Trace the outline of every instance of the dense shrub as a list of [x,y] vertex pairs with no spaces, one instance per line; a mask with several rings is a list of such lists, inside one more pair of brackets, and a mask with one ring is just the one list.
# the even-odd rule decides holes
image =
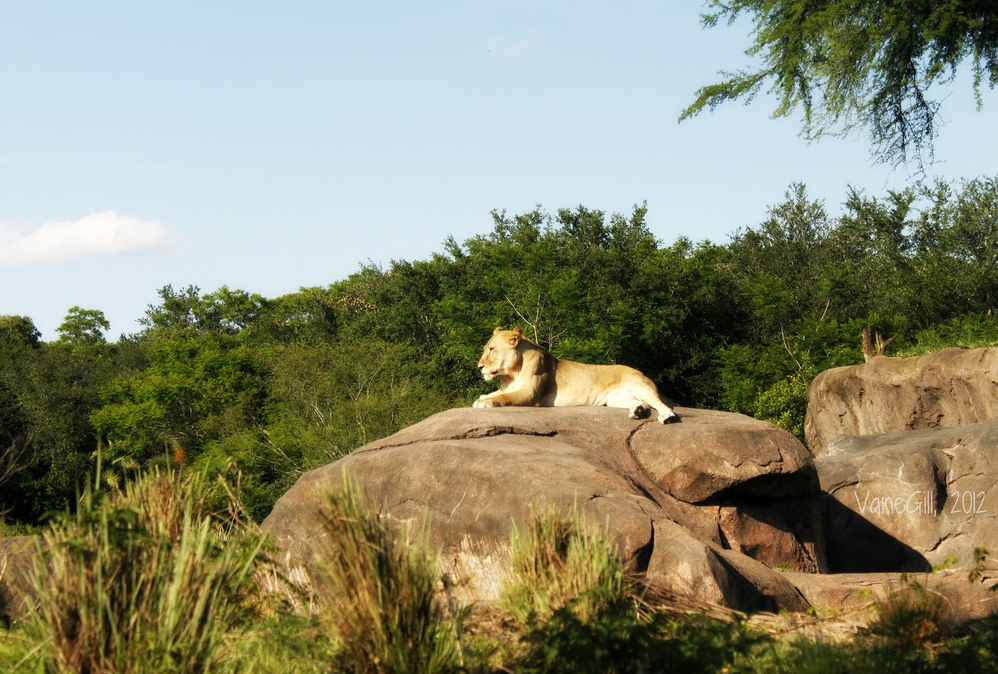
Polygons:
[[204,509],[205,494],[199,480],[181,480],[172,474],[155,472],[144,479],[128,484],[121,495],[99,502],[89,493],[76,513],[59,518],[41,535],[32,582],[38,601],[29,625],[45,671],[71,673],[190,672],[237,671],[239,663],[232,659],[225,639],[246,626],[253,616],[247,601],[252,590],[251,569],[262,544],[262,538],[229,529]]

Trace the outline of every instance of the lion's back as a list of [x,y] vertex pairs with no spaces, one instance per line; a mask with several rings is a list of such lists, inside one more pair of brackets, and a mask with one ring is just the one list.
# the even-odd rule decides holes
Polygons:
[[627,387],[628,382],[646,378],[635,369],[622,365],[596,365],[564,360],[559,360],[554,380],[548,391],[543,404],[549,406],[603,405],[608,392]]

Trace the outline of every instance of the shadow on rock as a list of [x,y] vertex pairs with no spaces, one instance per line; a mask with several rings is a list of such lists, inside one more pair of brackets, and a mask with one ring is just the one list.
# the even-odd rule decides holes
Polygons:
[[826,556],[829,573],[908,572],[931,572],[932,564],[918,551],[894,537],[828,494],[824,494],[824,526],[826,538]]

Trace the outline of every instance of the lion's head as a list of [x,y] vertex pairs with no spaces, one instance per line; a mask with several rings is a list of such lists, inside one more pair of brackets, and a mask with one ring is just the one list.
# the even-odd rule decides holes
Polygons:
[[518,326],[512,330],[504,330],[500,327],[497,327],[488,343],[484,347],[478,366],[485,380],[489,381],[497,376],[511,375],[519,369],[523,356],[517,348],[522,337],[522,330]]

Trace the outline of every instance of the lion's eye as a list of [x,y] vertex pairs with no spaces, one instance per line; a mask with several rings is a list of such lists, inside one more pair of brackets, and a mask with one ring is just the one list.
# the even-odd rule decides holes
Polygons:
[[494,347],[489,347],[489,348],[488,352],[490,353],[494,352]]

